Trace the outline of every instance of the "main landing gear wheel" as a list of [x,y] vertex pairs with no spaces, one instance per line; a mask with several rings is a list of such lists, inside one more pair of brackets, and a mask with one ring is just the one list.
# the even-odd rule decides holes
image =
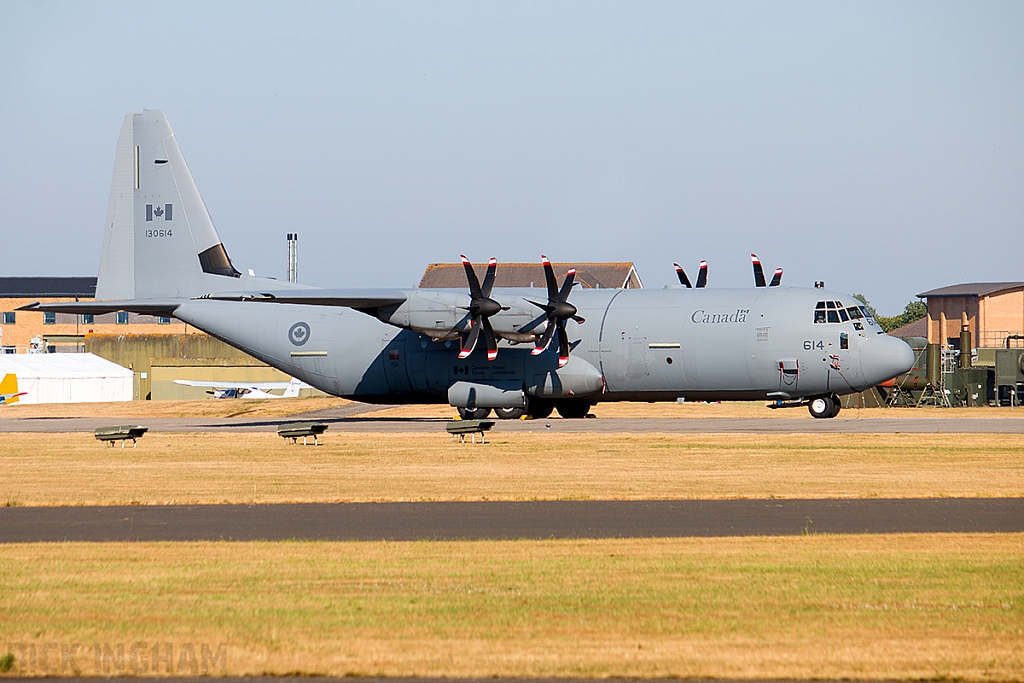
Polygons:
[[500,419],[518,419],[527,413],[525,408],[518,407],[516,408],[496,408],[494,409],[496,416]]
[[543,419],[549,417],[554,409],[554,405],[551,401],[535,398],[531,398],[526,409],[526,413],[533,419]]
[[557,402],[555,407],[561,417],[568,419],[580,419],[585,418],[593,405],[585,401],[571,400]]
[[841,403],[840,398],[834,394],[831,396],[834,406],[830,417],[834,418],[838,415],[841,409]]
[[478,420],[485,419],[490,414],[491,410],[490,408],[482,408],[472,409],[460,407],[457,409],[458,413],[463,420]]
[[812,398],[807,405],[811,416],[818,419],[826,419],[835,417],[839,412],[840,408],[839,399],[834,395],[829,396],[820,396]]

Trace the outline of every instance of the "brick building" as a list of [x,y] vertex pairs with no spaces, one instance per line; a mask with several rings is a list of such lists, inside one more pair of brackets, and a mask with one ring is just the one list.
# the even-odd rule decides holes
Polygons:
[[[954,285],[924,292],[917,296],[927,301],[927,336],[929,343],[938,343],[951,348],[959,348],[959,335],[964,326],[971,331],[974,347],[979,348],[1002,348],[1006,346],[1008,337],[1024,336],[1024,282],[1000,282],[996,283],[973,283]],[[1024,346],[1024,340],[1010,339],[1010,346]]]
[[[560,284],[569,268],[576,268],[576,282],[582,288],[631,289],[642,289],[642,283],[633,262],[605,262],[601,263],[551,263]],[[540,263],[498,263],[493,286],[501,288],[547,287],[543,267]],[[419,288],[464,288],[468,286],[464,267],[461,263],[435,263],[428,266],[419,284]],[[486,263],[473,265],[479,280],[483,280],[486,269]]]
[[96,277],[0,277],[0,353],[53,352],[84,352],[86,334],[196,334],[197,330],[177,320],[123,312],[98,315],[67,314],[16,310],[34,301],[92,300],[95,293]]

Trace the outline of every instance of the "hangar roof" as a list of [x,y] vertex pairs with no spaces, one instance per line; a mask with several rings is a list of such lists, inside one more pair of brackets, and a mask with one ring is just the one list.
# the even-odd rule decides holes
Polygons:
[[0,277],[0,298],[27,298],[74,297],[93,298],[95,293],[97,277]]
[[[603,262],[599,263],[551,263],[559,283],[570,268],[576,267],[576,280],[583,288],[642,288],[642,283],[632,262]],[[499,288],[546,287],[543,266],[538,263],[499,263],[496,272],[494,286]],[[467,287],[466,275],[462,263],[442,263],[428,266],[419,284],[419,288],[454,288],[463,289]],[[486,264],[473,264],[478,277],[482,282],[486,269]]]
[[954,285],[931,290],[918,294],[918,298],[939,297],[987,296],[1002,291],[1024,288],[1024,282],[995,282],[993,283],[970,283]]

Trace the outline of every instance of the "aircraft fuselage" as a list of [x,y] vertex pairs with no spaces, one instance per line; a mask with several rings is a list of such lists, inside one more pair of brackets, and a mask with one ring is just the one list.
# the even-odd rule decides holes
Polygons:
[[[740,400],[787,399],[862,391],[904,371],[909,346],[885,335],[871,318],[824,312],[821,302],[837,302],[850,310],[856,303],[850,297],[823,290],[774,287],[753,289],[692,289],[669,287],[659,290],[576,290],[571,299],[586,323],[568,322],[567,330],[573,347],[570,363],[559,369],[554,348],[531,357],[532,344],[501,343],[496,361],[488,361],[481,346],[463,361],[458,359],[459,341],[388,325],[370,314],[346,308],[264,302],[185,301],[173,315],[328,393],[367,402],[435,402],[447,400],[450,386],[459,382],[523,388],[528,396],[584,399],[588,401]],[[494,299],[511,308],[510,317],[531,307],[523,297],[537,299],[539,290],[494,290]]]

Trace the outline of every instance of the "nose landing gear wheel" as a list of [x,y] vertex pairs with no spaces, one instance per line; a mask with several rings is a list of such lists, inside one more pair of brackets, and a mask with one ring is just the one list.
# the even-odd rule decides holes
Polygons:
[[809,411],[812,417],[819,419],[833,418],[838,412],[838,402],[834,401],[832,396],[819,396],[811,399],[808,404]]
[[486,418],[490,413],[490,408],[482,408],[472,409],[460,407],[457,410],[460,417],[464,420],[480,420]]

